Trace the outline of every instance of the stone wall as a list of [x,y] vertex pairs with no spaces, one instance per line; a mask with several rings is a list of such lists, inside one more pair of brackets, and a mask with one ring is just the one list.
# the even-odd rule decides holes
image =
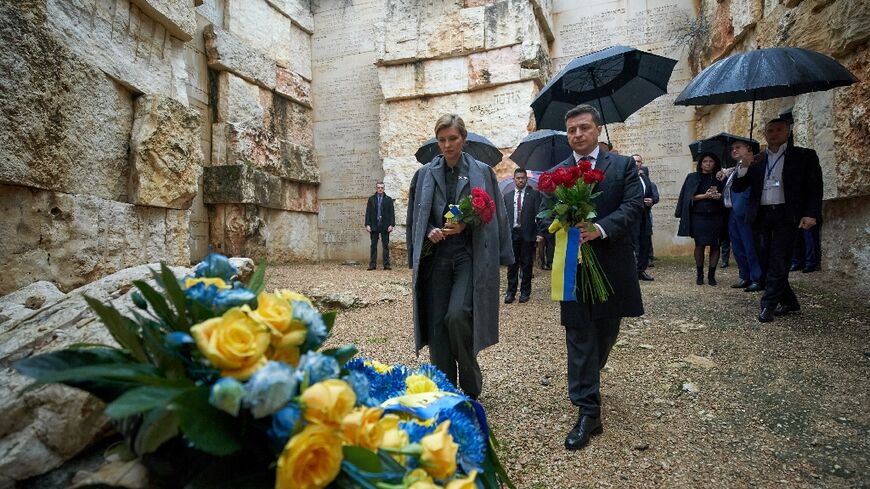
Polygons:
[[[822,230],[823,267],[841,272],[866,288],[870,275],[870,244],[870,229],[867,225],[870,207],[870,168],[866,163],[870,157],[870,126],[866,119],[870,107],[870,49],[870,12],[861,0],[835,0],[830,2],[737,0],[716,1],[702,0],[698,34],[693,43],[693,70],[697,71],[730,54],[761,47],[791,46],[808,48],[831,56],[851,71],[860,80],[853,86],[756,103],[755,134],[760,140],[763,122],[779,115],[782,111],[793,108],[795,141],[797,145],[815,149],[819,155],[824,179],[824,224]],[[697,132],[704,136],[724,131],[745,135],[750,125],[749,103],[698,109]]]

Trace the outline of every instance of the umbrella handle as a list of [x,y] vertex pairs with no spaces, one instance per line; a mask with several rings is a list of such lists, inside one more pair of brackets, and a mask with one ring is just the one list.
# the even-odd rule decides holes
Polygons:
[[[597,81],[593,70],[591,68],[588,70],[593,83],[593,89],[597,92]],[[602,122],[604,118],[603,107],[600,96],[598,96],[597,99],[599,107],[600,115]],[[605,123],[604,125],[605,133],[609,147],[611,143],[609,136],[609,132]]]
[[750,128],[749,132],[749,136],[750,142],[752,139],[754,125],[754,121],[756,96],[756,90],[753,90],[753,96],[751,114]]

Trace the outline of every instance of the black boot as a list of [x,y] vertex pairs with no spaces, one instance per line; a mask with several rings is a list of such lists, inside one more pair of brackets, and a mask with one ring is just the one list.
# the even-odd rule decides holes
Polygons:
[[713,267],[709,267],[708,272],[708,284],[712,286],[716,286],[717,282],[715,276],[716,268],[715,266]]
[[704,284],[703,271],[703,267],[696,267],[697,269],[696,284],[698,285],[702,285]]

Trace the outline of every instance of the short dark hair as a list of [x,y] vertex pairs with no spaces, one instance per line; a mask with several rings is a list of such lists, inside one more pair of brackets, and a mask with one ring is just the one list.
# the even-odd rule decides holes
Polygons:
[[705,152],[698,155],[696,170],[698,173],[702,172],[702,168],[701,163],[705,157],[709,157],[713,160],[715,164],[713,169],[713,173],[718,172],[722,167],[720,158],[714,153],[710,152]]
[[520,173],[525,174],[527,174],[527,172],[525,168],[521,167],[517,167],[514,171],[514,175],[516,175]]
[[565,123],[571,118],[584,114],[590,114],[594,123],[598,126],[603,125],[603,121],[602,117],[600,113],[596,108],[591,105],[585,104],[581,104],[569,110],[565,115]]
[[790,127],[791,123],[787,120],[783,118],[779,117],[772,119],[768,121],[766,125],[770,125],[776,123],[781,123],[785,124]]

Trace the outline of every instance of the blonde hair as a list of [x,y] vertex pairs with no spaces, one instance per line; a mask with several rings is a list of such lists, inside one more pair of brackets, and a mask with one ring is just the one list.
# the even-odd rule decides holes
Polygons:
[[435,131],[436,138],[438,132],[443,129],[450,128],[455,128],[463,138],[467,138],[467,130],[464,122],[462,118],[456,114],[444,114],[436,120]]

